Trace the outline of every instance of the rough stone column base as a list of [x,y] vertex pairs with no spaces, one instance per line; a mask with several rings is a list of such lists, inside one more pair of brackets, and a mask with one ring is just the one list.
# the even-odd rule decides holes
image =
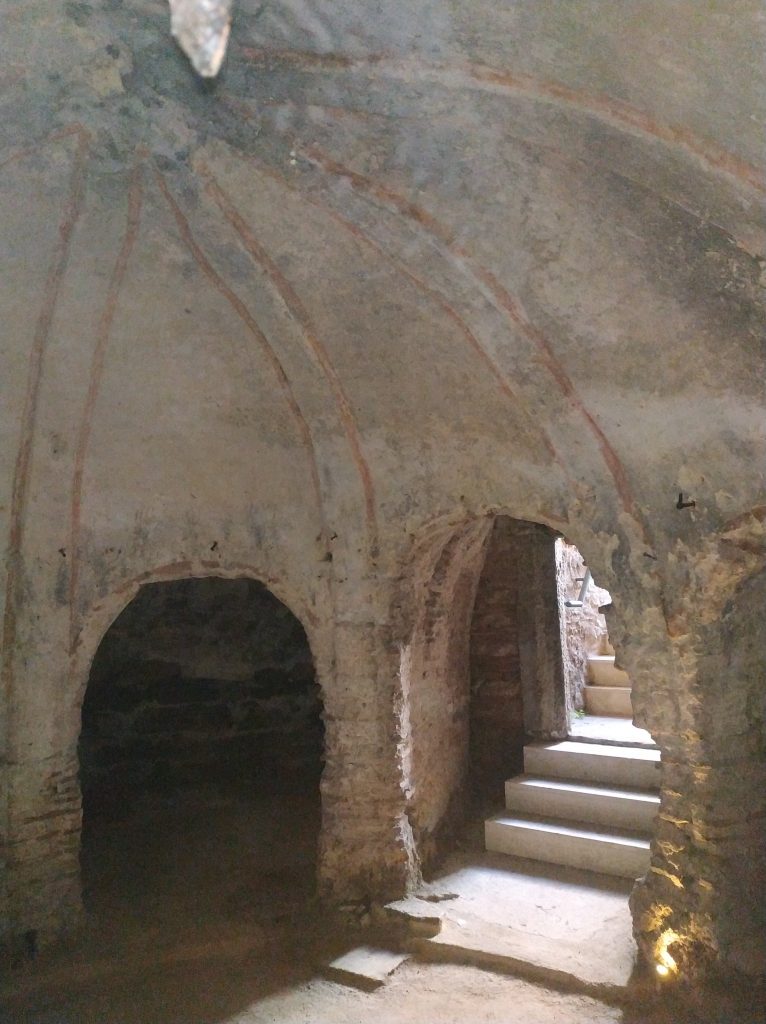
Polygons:
[[674,762],[663,755],[663,787],[650,872],[634,889],[630,901],[636,939],[641,953],[650,965],[668,963],[681,981],[724,980],[731,985],[732,974],[766,980],[766,905],[763,897],[766,884],[766,853],[764,846],[766,766],[749,764],[715,766]]
[[81,819],[81,807],[76,758],[71,753],[8,768],[9,818],[8,822],[7,855],[8,941],[10,945],[21,943],[29,950],[30,945],[39,948],[56,939],[61,933],[79,927],[83,917],[79,858]]

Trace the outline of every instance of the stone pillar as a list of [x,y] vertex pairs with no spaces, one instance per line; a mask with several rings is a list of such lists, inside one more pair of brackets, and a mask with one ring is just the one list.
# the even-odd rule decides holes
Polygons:
[[562,645],[562,632],[559,614],[555,549],[556,534],[547,527],[518,521],[514,527],[519,592],[517,601],[519,657],[524,710],[524,724],[526,733],[535,738],[560,738],[566,736],[568,728]]
[[679,977],[690,980],[717,975],[727,976],[729,985],[738,972],[750,978],[766,979],[766,787],[766,752],[762,611],[766,604],[766,574],[762,573],[742,587],[715,618],[704,601],[696,600],[697,607],[710,618],[704,625],[698,622],[684,634],[677,670],[672,678],[675,712],[666,694],[651,726],[662,751],[662,790],[650,871],[633,892],[631,899],[638,943],[650,962],[668,955],[674,959]]
[[471,648],[470,765],[475,789],[484,796],[501,798],[504,780],[522,770],[525,734],[518,636],[519,570],[515,531],[519,525],[507,516],[496,517],[488,542],[484,566],[480,577],[474,605],[470,641]]
[[464,822],[469,785],[470,655],[469,645],[472,613],[491,523],[490,519],[468,520],[457,526],[442,526],[425,539],[421,548],[405,567],[398,599],[402,653],[401,685],[402,723],[401,739],[402,779],[419,856],[424,864],[433,863],[452,841],[454,830]]
[[26,948],[42,946],[61,932],[78,924],[82,912],[79,857],[81,809],[76,751],[67,751],[44,759],[11,766],[8,771],[9,827],[7,850],[7,876],[9,911],[9,937],[13,944],[23,943]]
[[401,896],[418,877],[413,840],[405,810],[395,711],[400,663],[400,650],[387,626],[372,622],[341,621],[335,625],[335,664],[333,678],[324,691],[324,706],[326,762],[321,785],[323,812],[320,846],[320,893],[330,901],[384,899]]
[[75,926],[80,920],[79,842],[81,815],[77,751],[78,724],[67,712],[65,694],[68,676],[64,618],[53,611],[43,615],[32,600],[20,613],[7,716],[8,740],[5,774],[7,815],[5,843],[8,915],[6,933],[11,944],[22,942],[41,946],[65,929]]

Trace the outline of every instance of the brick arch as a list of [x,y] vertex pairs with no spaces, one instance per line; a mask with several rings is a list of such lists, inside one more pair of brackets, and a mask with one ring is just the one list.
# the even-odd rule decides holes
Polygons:
[[[290,586],[253,567],[237,565],[211,565],[182,561],[140,573],[105,597],[84,616],[84,625],[72,664],[69,693],[71,703],[67,720],[70,733],[71,791],[71,830],[69,835],[70,861],[79,863],[83,820],[79,746],[82,733],[82,713],[95,659],[121,617],[147,589],[192,580],[247,581],[260,584],[301,628],[314,668],[314,677],[319,689],[319,702],[322,709],[332,660],[331,651],[332,641],[319,626],[318,620],[301,596]],[[82,876],[77,873],[69,903],[68,919],[72,920],[81,912]]]
[[[566,733],[566,708],[557,607],[554,541],[556,534],[546,526],[500,514],[476,517],[432,531],[413,560],[411,626],[402,649],[400,676],[402,711],[400,718],[400,761],[408,814],[421,862],[426,865],[435,859],[453,831],[467,815],[473,785],[486,786],[489,777],[500,785],[509,762],[503,739],[508,729],[520,740],[523,735],[557,736]],[[518,624],[526,631],[521,653],[524,666],[515,665],[523,684],[515,694],[505,691],[500,680],[479,679],[483,670],[490,676],[504,656],[502,643],[490,629],[500,621],[501,630],[517,612],[517,589],[522,573],[534,571],[538,580],[547,578],[550,592],[532,594],[534,610],[525,609]],[[541,638],[542,620],[547,614],[552,643],[549,650]],[[505,585],[502,574],[518,562],[512,588]],[[549,566],[542,551],[546,539],[550,550]]]

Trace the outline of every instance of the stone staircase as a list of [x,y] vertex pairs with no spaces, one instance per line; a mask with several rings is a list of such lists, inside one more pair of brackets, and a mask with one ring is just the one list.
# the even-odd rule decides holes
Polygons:
[[652,746],[626,746],[569,740],[559,742],[531,744],[524,749],[524,774],[505,783],[506,811],[485,821],[486,850],[633,879],[644,874],[649,868],[652,824],[659,807],[659,750]]
[[585,713],[590,715],[623,717],[632,718],[631,683],[627,673],[616,667],[614,651],[607,645],[602,653],[589,655],[587,661],[587,682],[583,689]]

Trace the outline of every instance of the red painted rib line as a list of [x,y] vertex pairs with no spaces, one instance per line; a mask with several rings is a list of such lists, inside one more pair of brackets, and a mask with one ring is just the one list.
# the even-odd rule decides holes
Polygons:
[[348,180],[352,187],[375,197],[395,209],[405,217],[416,222],[432,234],[445,245],[450,246],[454,241],[454,233],[439,221],[416,204],[406,199],[394,191],[332,159],[316,146],[310,146],[299,154],[325,172]]
[[295,397],[288,377],[279,359],[268,340],[245,304],[214,268],[194,238],[189,223],[172,195],[162,174],[155,167],[155,176],[158,186],[170,208],[176,221],[180,235],[203,274],[230,304],[262,351],[277,381],[297,426],[297,432],[309,455],[312,483],[321,523],[322,538],[326,540],[328,532],[324,514],[316,453],[308,424]]
[[76,622],[75,605],[79,580],[81,508],[83,477],[97,397],[103,376],[104,362],[120,293],[126,274],[131,254],[139,231],[143,188],[143,172],[141,162],[136,162],[131,178],[128,194],[127,219],[125,234],[110,277],[105,304],[99,321],[90,369],[88,386],[78,432],[75,452],[70,511],[70,545],[69,607],[70,623],[69,641],[71,654],[74,647]]
[[291,284],[257,239],[248,225],[210,172],[206,168],[203,172],[207,182],[207,189],[226,219],[237,233],[246,249],[255,262],[261,266],[275,286],[289,312],[301,328],[305,343],[318,362],[327,382],[338,409],[362,485],[364,495],[367,527],[372,548],[377,548],[377,531],[375,494],[370,469],[364,454],[360,434],[350,402],[325,347],[319,338],[307,309]]
[[[343,177],[356,190],[388,203],[398,212],[416,222],[418,226],[435,235],[451,254],[467,264],[472,274],[490,290],[497,305],[535,346],[542,357],[543,364],[556,382],[561,392],[581,414],[595,438],[614,482],[624,510],[641,522],[624,468],[603,430],[584,404],[568,375],[545,337],[530,321],[520,304],[497,280],[492,273],[478,264],[466,250],[454,243],[452,232],[414,204],[398,196],[398,202],[389,202],[390,189],[382,187],[370,179],[329,158],[315,146],[301,155],[325,173]],[[432,223],[437,225],[436,232],[431,230]]]
[[566,468],[548,434],[540,424],[534,422],[521,397],[516,393],[507,377],[484,346],[459,314],[440,291],[432,286],[395,258],[391,256],[356,225],[340,215],[330,207],[323,207],[328,214],[395,268],[396,271],[406,278],[417,288],[438,304],[456,326],[468,345],[493,376],[502,394],[514,405],[524,410],[532,426],[539,436],[551,457],[566,474]]
[[0,169],[33,154],[47,144],[73,136],[81,137],[89,135],[86,130],[81,124],[76,122],[65,126],[27,145],[12,152],[0,160]]
[[600,95],[574,89],[557,82],[550,82],[523,75],[517,76],[475,64],[469,73],[478,81],[490,83],[512,91],[525,91],[534,96],[571,106],[608,121],[612,121],[675,147],[685,150],[715,170],[735,178],[759,192],[766,192],[766,181],[761,170],[710,140],[698,136],[683,127],[661,121],[627,103]]
[[[720,223],[707,217],[681,199],[655,187],[655,183],[641,180],[590,153],[586,159],[582,156],[575,156],[559,146],[525,138],[511,133],[505,133],[505,137],[523,147],[545,155],[551,167],[576,168],[590,172],[595,166],[608,175],[613,176],[645,193],[655,196],[689,216],[719,230],[733,240],[737,247],[749,255],[753,246],[733,233],[731,227],[725,227]],[[259,109],[271,106],[287,106],[300,111],[307,112],[313,109],[321,110],[327,115],[341,121],[351,114],[354,118],[364,115],[349,108],[313,103],[308,100],[301,102],[292,100],[266,101],[259,104]],[[229,96],[221,96],[222,101],[248,119],[255,117],[255,109],[240,101],[233,101]],[[371,116],[384,118],[390,121],[396,118],[391,114],[376,114]],[[424,117],[404,117],[399,120],[424,120]]]
[[[408,279],[411,283],[439,305],[456,325],[468,344],[488,367],[503,394],[514,403],[524,408],[523,400],[513,389],[509,380],[459,314],[440,291],[415,274],[404,264],[392,256],[352,221],[341,215],[330,205],[316,201],[271,167],[251,156],[247,158],[258,167],[258,171],[300,197],[304,201],[331,218],[360,242],[393,267],[396,272]],[[569,478],[567,469],[544,428],[527,412],[530,424],[539,434],[544,445],[552,458]]]
[[623,509],[632,516],[641,521],[624,467],[600,425],[584,404],[572,381],[553,351],[547,339],[531,322],[520,304],[497,279],[491,272],[482,267],[475,267],[475,274],[490,290],[498,303],[522,332],[535,346],[540,354],[542,361],[557,384],[561,393],[566,397],[585,420],[596,440],[605,463],[614,481]]
[[3,653],[2,676],[4,688],[11,688],[17,619],[24,525],[38,404],[43,366],[53,319],[62,282],[68,263],[73,233],[82,209],[90,143],[89,134],[79,127],[68,133],[77,135],[77,142],[65,205],[58,229],[58,238],[54,247],[43,291],[43,297],[30,352],[26,391],[22,416],[19,447],[15,463],[12,488],[3,634]]
[[476,63],[438,63],[412,58],[397,58],[382,53],[355,57],[338,54],[319,54],[306,51],[276,50],[242,47],[239,52],[246,61],[267,66],[284,65],[304,73],[377,70],[383,76],[411,82],[420,78],[451,88],[471,88],[509,95],[520,95],[558,105],[572,107],[590,116],[683,150],[703,162],[716,172],[728,175],[760,193],[766,193],[766,182],[763,171],[710,140],[698,136],[687,129],[661,121],[626,103],[525,74],[517,74]]

